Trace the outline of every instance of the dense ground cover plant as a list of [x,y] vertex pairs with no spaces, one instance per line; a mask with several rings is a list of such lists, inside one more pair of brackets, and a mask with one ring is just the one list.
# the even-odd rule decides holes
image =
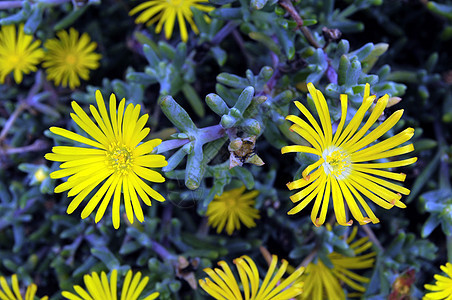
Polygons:
[[0,1],[0,299],[10,299],[233,299],[419,299],[445,299],[451,297],[452,227],[452,191],[450,182],[452,102],[452,61],[448,52],[452,47],[452,2],[353,0],[334,1],[212,0],[126,1],[94,0],[29,0]]

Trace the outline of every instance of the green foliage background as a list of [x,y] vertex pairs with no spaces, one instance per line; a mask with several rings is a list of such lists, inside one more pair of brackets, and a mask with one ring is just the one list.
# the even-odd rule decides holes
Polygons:
[[[73,26],[81,32],[88,32],[102,55],[101,68],[91,73],[90,81],[75,91],[57,87],[46,81],[42,71],[26,77],[21,86],[9,81],[0,86],[0,127],[9,129],[0,132],[0,275],[17,273],[23,282],[38,283],[38,294],[60,299],[60,291],[81,283],[83,275],[95,271],[118,269],[124,274],[130,268],[150,276],[149,290],[159,290],[162,299],[202,299],[208,296],[199,289],[193,290],[186,280],[190,274],[203,279],[202,268],[211,266],[221,259],[231,262],[234,258],[248,253],[266,270],[266,264],[259,252],[260,245],[296,266],[316,248],[316,258],[328,263],[327,254],[333,250],[347,254],[348,246],[337,239],[348,229],[342,228],[329,232],[323,227],[315,228],[309,218],[308,208],[293,217],[286,214],[292,205],[285,184],[299,176],[311,158],[304,156],[280,155],[280,147],[300,141],[289,132],[285,115],[296,112],[291,100],[307,100],[303,84],[313,82],[327,97],[334,121],[340,118],[339,93],[347,93],[351,100],[350,114],[360,106],[365,82],[371,83],[372,94],[403,98],[388,111],[405,108],[404,117],[388,136],[410,126],[415,128],[415,155],[420,157],[415,165],[400,170],[408,175],[405,185],[412,190],[410,196],[402,198],[409,208],[389,210],[374,209],[381,223],[369,226],[375,234],[378,254],[375,268],[364,274],[371,278],[364,299],[383,299],[393,292],[393,282],[413,268],[416,279],[409,289],[413,300],[422,296],[424,283],[431,282],[440,265],[452,260],[452,193],[450,181],[452,102],[452,2],[354,0],[293,1],[312,39],[308,41],[291,16],[274,0],[210,0],[217,9],[210,13],[212,20],[208,25],[198,10],[194,12],[201,35],[191,35],[187,44],[180,44],[177,31],[169,42],[154,33],[154,29],[135,25],[128,12],[138,1],[77,1],[58,3],[43,1],[24,1],[23,7],[0,10],[0,25],[25,22],[25,29],[43,40],[53,37],[56,31]],[[63,194],[53,194],[55,182],[49,178],[40,183],[32,178],[36,170],[41,167],[47,174],[59,167],[44,160],[43,155],[61,141],[47,130],[51,125],[77,130],[69,117],[71,100],[76,100],[83,106],[94,103],[95,89],[100,89],[105,97],[112,93],[131,102],[141,104],[150,117],[151,138],[191,140],[179,149],[159,147],[170,163],[163,171],[168,180],[157,188],[168,200],[145,209],[145,223],[128,225],[123,222],[119,230],[113,230],[109,213],[96,225],[93,216],[81,221],[79,209],[69,216],[65,211],[70,200]],[[243,183],[249,188],[261,191],[256,205],[262,215],[255,228],[242,230],[230,236],[210,230],[203,214],[214,195]],[[245,164],[229,170],[228,135],[214,141],[208,140],[217,124],[257,138],[255,151],[266,165]],[[330,39],[321,32],[323,27],[340,30],[340,39]],[[192,268],[181,270],[179,255],[193,263]]]

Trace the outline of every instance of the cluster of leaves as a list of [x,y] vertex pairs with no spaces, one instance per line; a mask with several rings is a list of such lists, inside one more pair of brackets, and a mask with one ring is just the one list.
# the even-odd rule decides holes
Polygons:
[[[297,155],[297,164],[280,154],[281,146],[306,143],[289,130],[285,117],[295,111],[291,100],[306,99],[306,82],[313,82],[326,96],[333,121],[340,119],[339,95],[346,92],[350,100],[349,114],[353,116],[361,103],[366,82],[377,97],[388,93],[393,104],[406,109],[405,117],[388,135],[410,126],[415,128],[415,146],[418,164],[404,169],[411,193],[405,201],[410,208],[379,214],[380,224],[368,225],[372,230],[359,232],[370,236],[378,253],[376,267],[365,275],[371,279],[364,297],[374,299],[401,294],[395,282],[413,269],[415,273],[407,292],[414,297],[422,295],[423,284],[430,281],[439,264],[452,260],[452,192],[450,182],[452,102],[452,61],[446,50],[450,48],[452,3],[398,4],[372,0],[318,1],[210,0],[215,9],[210,14],[210,24],[196,8],[192,13],[200,32],[198,36],[192,34],[187,44],[155,34],[152,28],[134,27],[133,19],[127,15],[129,1],[25,1],[18,8],[0,11],[0,25],[25,22],[25,32],[39,37],[70,26],[84,29],[97,41],[103,56],[102,66],[85,87],[73,92],[53,86],[43,80],[41,72],[26,78],[21,86],[10,83],[1,86],[0,123],[3,129],[0,134],[0,274],[16,273],[26,282],[37,282],[40,293],[59,299],[58,291],[82,282],[83,275],[93,271],[118,269],[124,275],[128,269],[140,270],[150,277],[149,291],[158,290],[161,299],[202,299],[205,295],[197,286],[197,278],[203,278],[202,268],[212,266],[220,259],[230,259],[246,254],[257,258],[260,245],[297,265],[313,253],[328,266],[328,254],[334,251],[351,256],[351,250],[341,237],[349,230],[338,226],[331,231],[314,227],[303,213],[289,217],[286,213],[292,206],[285,183],[301,177],[301,172],[310,161],[308,155]],[[51,126],[78,128],[69,120],[69,101],[73,99],[85,104],[93,104],[96,89],[143,105],[150,114],[151,137],[165,140],[156,151],[167,156],[168,166],[162,168],[167,181],[159,190],[168,201],[146,209],[144,224],[128,224],[115,232],[108,217],[96,225],[92,216],[82,221],[77,217],[79,210],[69,217],[65,212],[69,198],[51,193],[55,184],[47,175],[58,167],[44,161],[43,156],[58,139],[47,130]],[[214,196],[242,184],[260,192],[255,204],[262,216],[256,228],[240,231],[231,236],[216,235],[203,216]]]

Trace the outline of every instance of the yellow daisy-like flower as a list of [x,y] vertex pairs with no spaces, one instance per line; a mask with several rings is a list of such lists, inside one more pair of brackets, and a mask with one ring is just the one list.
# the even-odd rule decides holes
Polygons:
[[236,230],[240,229],[242,222],[248,229],[256,226],[255,220],[260,218],[258,210],[254,208],[255,200],[259,193],[259,191],[253,191],[243,194],[246,188],[244,186],[224,192],[221,196],[215,196],[212,202],[208,206],[206,214],[208,217],[208,224],[217,229],[217,233],[220,233],[226,225],[226,232],[230,235]]
[[113,207],[112,218],[114,228],[119,228],[120,222],[120,201],[122,193],[124,201],[126,214],[130,223],[134,221],[134,213],[140,222],[144,221],[143,213],[137,193],[146,205],[151,206],[151,202],[149,196],[160,202],[165,201],[164,197],[150,187],[142,179],[152,182],[164,182],[165,178],[159,173],[148,168],[158,168],[168,165],[163,155],[148,154],[161,143],[161,139],[155,139],[139,144],[149,133],[150,129],[144,127],[148,119],[148,114],[139,117],[141,105],[128,104],[125,109],[125,99],[122,99],[117,109],[115,95],[111,93],[108,113],[100,91],[96,91],[97,110],[92,104],[90,110],[97,124],[97,126],[75,101],[71,102],[75,113],[70,115],[77,125],[92,138],[85,137],[62,128],[51,127],[50,132],[91,147],[84,147],[57,146],[52,148],[53,153],[46,154],[45,158],[52,161],[65,162],[59,166],[62,169],[49,174],[52,179],[70,176],[68,180],[55,188],[56,194],[68,190],[68,196],[76,196],[68,206],[67,213],[71,214],[80,204],[87,195],[100,184],[104,182],[87,204],[80,215],[83,219],[89,216],[100,201],[101,204],[96,214],[95,221],[97,222],[102,218],[113,195]]
[[346,299],[344,291],[341,282],[343,282],[348,286],[358,292],[348,293],[348,297],[359,297],[366,290],[363,284],[370,282],[369,278],[357,274],[350,270],[359,270],[372,268],[374,264],[376,253],[372,251],[366,254],[361,254],[371,248],[372,244],[367,237],[361,238],[354,242],[358,228],[354,227],[350,236],[348,237],[347,242],[354,251],[355,256],[351,257],[345,256],[337,252],[333,252],[328,256],[333,266],[332,270],[328,267],[319,259],[317,263],[310,263],[306,268],[305,272],[300,279],[304,284],[304,292],[298,299]]
[[[327,211],[331,195],[337,222],[341,225],[351,226],[353,220],[347,221],[344,203],[344,199],[353,216],[361,224],[380,222],[362,196],[363,195],[385,209],[389,209],[395,206],[405,208],[405,204],[400,201],[401,194],[408,195],[411,191],[387,179],[404,182],[406,175],[381,169],[410,165],[416,161],[416,157],[397,161],[368,163],[370,161],[388,158],[410,152],[414,150],[413,144],[395,148],[408,140],[414,135],[414,128],[408,128],[396,135],[376,144],[369,146],[394,126],[402,116],[404,110],[399,110],[394,113],[381,124],[367,134],[372,125],[378,120],[387,105],[389,96],[385,95],[378,99],[366,122],[361,126],[362,120],[373,104],[376,96],[370,94],[370,86],[366,84],[362,105],[345,128],[348,100],[346,94],[340,96],[342,115],[334,135],[327,103],[322,93],[314,87],[312,83],[308,83],[308,88],[316,108],[322,128],[305,106],[299,102],[295,101],[297,107],[307,119],[309,123],[297,116],[289,115],[286,119],[294,123],[290,128],[310,143],[312,147],[297,145],[286,146],[281,149],[281,153],[300,152],[313,154],[319,157],[315,163],[310,165],[302,172],[303,178],[287,184],[290,190],[302,188],[302,190],[290,197],[294,203],[303,200],[287,213],[296,214],[304,208],[315,198],[314,206],[311,213],[311,220],[317,226],[322,225],[325,221]],[[368,217],[364,217],[361,209],[358,205],[356,199],[364,210]],[[320,217],[317,217],[321,206]]]
[[213,271],[210,267],[203,270],[211,277],[199,281],[200,286],[212,297],[219,300],[288,300],[302,293],[303,282],[294,283],[300,277],[305,268],[300,268],[296,270],[287,278],[282,281],[282,276],[285,274],[288,264],[287,260],[282,260],[282,264],[280,268],[275,271],[278,259],[276,255],[272,255],[272,260],[268,270],[260,286],[259,287],[260,280],[259,273],[256,265],[252,259],[246,255],[234,260],[236,266],[239,274],[243,291],[243,295],[235,278],[228,264],[222,260],[217,264],[223,269],[215,268]]
[[441,270],[449,277],[437,274],[433,275],[436,280],[435,285],[429,284],[424,284],[425,290],[432,291],[425,294],[422,300],[431,300],[448,299],[446,300],[452,299],[452,263],[447,262],[445,266],[440,266]]
[[[96,272],[94,272],[90,275],[84,275],[84,281],[86,286],[86,290],[80,286],[75,284],[74,288],[76,294],[66,291],[62,291],[62,296],[71,300],[118,300],[117,291],[117,271],[115,268],[111,274],[110,280],[109,282],[105,272],[101,272],[100,278]],[[125,278],[122,289],[120,300],[134,300],[138,299],[145,288],[150,278],[148,277],[141,278],[141,272],[136,273],[132,279],[132,271],[129,270]],[[141,300],[151,300],[155,299],[159,296],[159,292],[154,292]]]
[[[32,284],[27,287],[24,298],[22,295],[21,296],[17,275],[13,274],[11,278],[12,287],[13,291],[12,292],[4,276],[0,276],[0,300],[34,300],[37,289],[36,284]],[[45,296],[39,299],[42,300],[47,300],[49,296]]]
[[20,24],[17,35],[15,25],[6,25],[1,27],[0,32],[0,83],[3,84],[6,76],[12,72],[13,72],[15,82],[18,84],[22,82],[23,74],[28,74],[37,70],[36,65],[40,62],[44,55],[44,51],[38,47],[42,44],[39,40],[33,41],[33,36],[25,34],[23,30],[25,24]]
[[37,181],[35,182],[43,182],[48,176],[48,174],[41,168],[40,168],[36,170],[33,175],[35,180]]
[[44,47],[48,50],[44,59],[43,66],[46,70],[48,80],[53,80],[56,85],[69,86],[72,90],[76,87],[80,86],[80,79],[89,80],[89,72],[98,68],[101,55],[93,51],[97,46],[96,42],[92,42],[88,34],[84,33],[79,37],[79,32],[70,27],[69,33],[64,30],[57,33],[58,38],[50,39],[45,42]]
[[177,16],[181,38],[184,43],[188,40],[188,35],[185,20],[189,23],[193,31],[199,35],[199,31],[193,19],[193,14],[190,8],[194,7],[200,10],[200,11],[209,12],[215,8],[206,5],[203,3],[208,3],[208,0],[151,0],[140,4],[130,11],[129,14],[131,16],[141,11],[143,11],[135,20],[136,23],[146,23],[146,27],[158,21],[155,31],[158,35],[161,31],[164,24],[165,28],[165,35],[166,39],[170,39],[172,35],[175,22]]

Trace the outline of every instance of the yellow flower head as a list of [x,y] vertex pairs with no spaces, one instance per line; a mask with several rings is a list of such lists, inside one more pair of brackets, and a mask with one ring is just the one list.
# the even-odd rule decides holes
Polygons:
[[[304,208],[315,198],[314,206],[311,213],[311,220],[317,226],[322,225],[325,221],[327,211],[331,196],[337,221],[341,225],[350,226],[353,221],[346,219],[344,199],[354,218],[361,224],[380,222],[363,198],[362,194],[384,209],[389,209],[395,206],[405,208],[405,204],[400,201],[401,194],[408,195],[411,191],[389,180],[394,180],[404,182],[406,175],[387,171],[381,169],[410,165],[416,161],[416,157],[399,161],[367,163],[370,161],[388,158],[410,152],[414,150],[413,144],[395,148],[403,143],[407,142],[414,134],[414,128],[408,128],[396,135],[376,144],[369,146],[394,126],[402,116],[404,110],[399,110],[394,113],[381,124],[367,134],[368,130],[379,118],[387,105],[389,96],[385,95],[378,99],[366,122],[361,126],[364,117],[371,107],[376,97],[370,94],[370,85],[366,85],[362,104],[350,122],[345,126],[348,102],[347,95],[343,94],[340,97],[342,112],[341,118],[334,135],[327,103],[322,93],[314,87],[312,83],[308,83],[308,88],[314,102],[320,121],[320,125],[304,105],[299,102],[295,101],[297,107],[307,119],[308,123],[298,116],[290,115],[286,118],[294,123],[290,128],[313,146],[311,147],[299,145],[286,146],[281,149],[281,153],[296,152],[310,153],[318,156],[318,160],[303,171],[303,178],[287,184],[289,190],[304,188],[289,198],[294,202],[302,201],[287,213],[296,214]],[[364,217],[361,208],[365,211],[368,217]],[[321,206],[320,217],[317,217]],[[362,207],[358,207],[357,200]]]
[[140,222],[144,221],[143,213],[137,193],[146,205],[151,206],[151,202],[148,195],[158,201],[165,201],[164,197],[150,187],[143,179],[152,182],[164,182],[165,178],[159,173],[148,168],[158,168],[168,165],[163,155],[148,154],[161,143],[161,139],[155,139],[139,144],[149,133],[150,129],[144,127],[148,119],[148,114],[139,117],[141,105],[128,104],[125,109],[125,99],[122,99],[117,109],[115,95],[111,94],[108,113],[100,91],[96,91],[97,110],[92,104],[90,110],[97,124],[97,126],[75,101],[71,102],[74,112],[71,116],[75,123],[92,138],[85,137],[62,128],[54,127],[49,128],[53,133],[88,146],[84,147],[58,146],[52,148],[53,153],[46,154],[45,158],[52,161],[65,162],[60,165],[61,169],[50,174],[51,178],[61,178],[69,176],[68,180],[55,188],[56,194],[68,190],[68,196],[76,196],[68,207],[67,211],[70,215],[91,191],[103,182],[101,186],[90,200],[81,213],[83,219],[89,216],[101,201],[94,220],[98,222],[103,216],[113,195],[113,210],[112,214],[113,226],[117,229],[120,224],[120,200],[123,193],[126,214],[130,223],[134,221],[134,213]]
[[98,45],[92,41],[87,33],[83,33],[79,40],[79,33],[73,27],[68,32],[63,30],[57,33],[58,38],[50,39],[45,42],[44,47],[48,50],[44,59],[43,66],[46,70],[48,80],[53,80],[56,85],[69,86],[72,90],[76,87],[80,86],[80,78],[88,81],[90,70],[98,69],[101,55],[93,51]]
[[[62,291],[62,296],[71,300],[118,300],[117,291],[117,270],[115,269],[111,272],[110,283],[105,272],[101,272],[100,278],[96,272],[94,272],[90,275],[84,275],[84,281],[86,286],[86,290],[80,286],[75,284],[74,288],[76,294],[66,291]],[[145,288],[150,278],[148,277],[141,278],[141,272],[136,273],[132,279],[132,272],[130,269],[125,277],[121,293],[120,300],[134,300],[138,299]],[[145,300],[151,300],[155,299],[159,296],[159,292],[155,292],[142,299]]]
[[23,30],[24,26],[22,23],[18,28],[18,33],[16,36],[16,29],[15,25],[6,25],[1,27],[0,32],[0,83],[3,84],[6,76],[12,72],[13,72],[15,82],[18,84],[22,82],[23,74],[28,74],[37,70],[36,65],[40,62],[44,55],[44,51],[38,47],[42,43],[38,40],[33,42],[33,36],[25,34]]
[[172,35],[176,17],[178,21],[181,38],[184,43],[188,40],[188,35],[185,20],[190,24],[193,31],[199,35],[199,31],[193,19],[193,14],[190,8],[194,7],[200,10],[200,11],[209,12],[215,8],[208,6],[202,3],[208,3],[208,0],[150,0],[139,5],[130,11],[129,15],[133,15],[140,11],[144,11],[135,19],[135,23],[146,23],[146,27],[158,21],[155,31],[157,34],[161,32],[163,25],[165,25],[165,35],[166,39],[170,39]]
[[[21,296],[17,275],[13,274],[11,278],[12,287],[13,291],[12,292],[6,280],[3,276],[0,276],[0,299],[3,300],[34,300],[37,289],[36,284],[32,284],[27,287],[24,298],[22,295]],[[47,300],[49,296],[45,296],[39,299],[42,300]]]
[[426,293],[422,300],[431,300],[435,299],[439,300],[446,299],[452,299],[452,264],[448,261],[445,266],[440,266],[441,269],[447,276],[440,275],[435,273],[434,277],[436,281],[434,285],[430,284],[425,284],[425,289],[432,292]]
[[48,174],[41,168],[40,168],[36,170],[33,176],[34,176],[34,179],[38,182],[43,182],[48,176]]
[[258,209],[254,209],[255,199],[259,193],[258,191],[253,191],[243,194],[246,188],[243,185],[241,188],[237,188],[229,191],[223,192],[222,196],[215,196],[212,202],[208,206],[206,214],[208,217],[208,224],[217,229],[217,233],[220,233],[226,225],[226,232],[230,235],[236,230],[240,229],[242,222],[248,229],[257,226],[254,220],[260,218]]
[[358,292],[348,294],[349,297],[361,296],[361,293],[365,292],[365,287],[361,284],[370,282],[369,278],[357,274],[350,270],[359,270],[372,268],[374,264],[376,253],[372,251],[366,254],[361,254],[371,248],[372,244],[367,237],[361,238],[354,242],[358,228],[354,227],[350,236],[348,237],[347,242],[354,251],[355,256],[349,257],[333,251],[329,254],[329,258],[333,266],[332,270],[328,267],[319,259],[317,263],[310,263],[306,268],[305,272],[300,279],[304,284],[304,289],[303,294],[298,298],[303,299],[345,299],[345,294],[341,282]]
[[305,268],[300,268],[296,270],[287,278],[282,281],[282,276],[285,274],[288,264],[287,260],[282,260],[282,264],[280,268],[275,271],[278,259],[276,255],[272,255],[272,260],[264,279],[259,288],[260,280],[259,273],[256,265],[252,259],[246,255],[233,260],[237,268],[243,290],[243,295],[235,278],[228,264],[222,260],[218,264],[222,269],[217,268],[213,270],[210,268],[203,269],[210,277],[199,281],[200,286],[212,297],[219,300],[241,300],[245,299],[250,300],[287,300],[301,294],[303,284],[300,282],[294,283],[300,276],[303,272]]

